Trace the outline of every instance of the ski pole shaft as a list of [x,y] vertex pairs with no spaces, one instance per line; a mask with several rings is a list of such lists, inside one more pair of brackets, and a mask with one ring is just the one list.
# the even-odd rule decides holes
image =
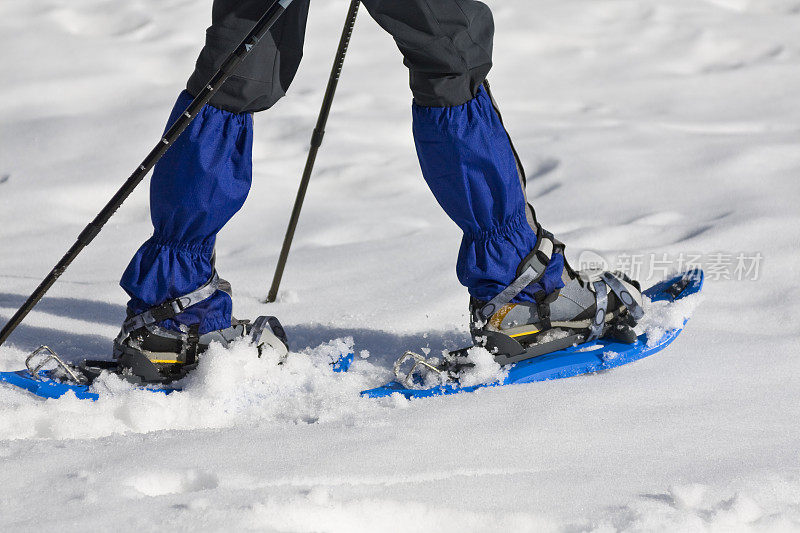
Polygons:
[[311,138],[309,151],[299,187],[282,246],[272,283],[266,299],[266,303],[275,302],[282,278],[306,193],[315,162],[317,154],[324,138],[326,124],[329,116],[333,101],[359,8],[360,0],[351,0],[347,15],[319,114],[316,125]]
[[169,129],[133,173],[94,219],[86,227],[80,234],[77,240],[47,276],[13,316],[0,332],[0,345],[2,345],[21,322],[86,246],[93,241],[103,227],[158,161],[234,71],[254,46],[271,28],[293,0],[278,0],[271,3],[265,13],[241,42],[225,60],[211,79],[189,105],[182,115]]

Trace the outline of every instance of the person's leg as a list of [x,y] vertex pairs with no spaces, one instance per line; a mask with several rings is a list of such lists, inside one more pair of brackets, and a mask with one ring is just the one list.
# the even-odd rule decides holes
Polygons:
[[[269,32],[264,36],[210,101],[213,107],[235,113],[252,113],[270,108],[283,96],[294,78],[303,54],[303,47],[309,4],[309,0],[294,0]],[[207,29],[206,43],[197,60],[196,67],[187,84],[188,91],[196,95],[205,85],[240,41],[262,16],[269,3],[259,0],[214,0],[212,11],[212,25]]]
[[[410,71],[410,83],[414,98],[413,111],[413,132],[423,175],[440,205],[464,232],[457,264],[457,277],[475,299],[485,301],[492,299],[515,279],[519,265],[535,247],[537,238],[509,138],[483,84],[492,64],[493,21],[490,9],[483,3],[473,0],[364,0],[365,6],[376,21],[393,36]],[[536,294],[550,293],[562,286],[563,257],[558,253],[553,255],[542,280],[527,287],[514,301],[534,301]]]
[[[151,182],[151,216],[154,234],[136,253],[122,277],[121,284],[131,298],[128,305],[130,313],[137,314],[163,302],[186,294],[205,284],[213,274],[213,253],[216,234],[243,205],[250,188],[252,170],[253,112],[269,108],[282,97],[292,80],[300,62],[309,0],[295,0],[270,32],[261,41],[155,167]],[[208,29],[206,43],[197,61],[196,69],[175,105],[168,124],[172,123],[215,72],[222,62],[263,14],[266,4],[258,0],[214,0],[212,26]],[[219,290],[212,296],[161,325],[173,329],[183,326],[199,325],[199,334],[230,327],[232,303],[229,294]]]

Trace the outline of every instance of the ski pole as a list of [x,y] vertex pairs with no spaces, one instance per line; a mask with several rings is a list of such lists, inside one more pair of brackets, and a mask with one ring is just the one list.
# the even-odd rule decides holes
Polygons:
[[189,105],[182,115],[168,130],[142,162],[95,218],[80,234],[77,240],[0,332],[0,346],[4,343],[10,335],[86,246],[93,241],[103,227],[148,173],[234,71],[257,43],[271,28],[293,0],[276,0],[271,2],[264,14],[240,43],[225,60],[211,79]]
[[284,271],[300,214],[318,151],[322,143],[328,118],[355,23],[359,7],[360,0],[351,0],[347,15],[321,107],[315,128],[312,134],[309,151],[299,187],[282,246],[272,283],[265,303],[275,302]]

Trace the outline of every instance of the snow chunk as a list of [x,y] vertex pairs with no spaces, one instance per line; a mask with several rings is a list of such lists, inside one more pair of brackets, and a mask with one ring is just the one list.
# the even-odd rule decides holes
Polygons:
[[358,397],[360,391],[386,379],[386,371],[361,358],[347,373],[333,373],[332,363],[353,350],[353,338],[334,339],[317,347],[291,353],[283,360],[275,350],[266,350],[259,356],[257,348],[247,339],[236,341],[227,348],[213,342],[195,370],[177,384],[181,390],[165,394],[137,387],[116,375],[104,373],[93,384],[93,390],[101,395],[96,402],[79,400],[72,393],[56,400],[39,401],[23,391],[3,388],[0,392],[4,400],[4,415],[0,420],[0,439],[39,438],[95,438],[117,433],[140,433],[172,429],[180,430],[250,426],[279,422],[306,424],[336,420],[350,424],[363,413],[381,411],[392,406]]
[[603,352],[602,357],[604,362],[605,361],[612,361],[618,357],[619,357],[619,353],[611,350],[610,350]]
[[565,330],[558,328],[552,328],[539,336],[537,343],[542,344],[552,342],[560,339],[565,338],[571,335],[571,333]]
[[591,531],[746,531],[796,531],[799,517],[796,506],[796,492],[798,486],[796,480],[789,483],[791,493],[783,495],[779,489],[785,482],[774,480],[762,480],[757,478],[738,481],[734,484],[745,488],[747,492],[697,483],[673,486],[664,494],[648,494],[612,510],[609,516]]
[[708,487],[704,485],[695,483],[687,485],[679,485],[671,487],[670,493],[677,506],[684,509],[693,509],[700,508],[708,491]]
[[705,296],[701,293],[696,293],[677,300],[673,302],[665,301],[652,301],[643,294],[643,308],[645,313],[635,329],[638,335],[645,333],[648,339],[648,346],[655,346],[667,332],[676,329],[682,328],[686,320],[691,317],[695,310],[702,302]]
[[475,365],[460,372],[459,380],[460,384],[463,387],[502,382],[507,377],[508,371],[496,362],[493,355],[489,351],[482,347],[474,346],[467,351],[467,359]]

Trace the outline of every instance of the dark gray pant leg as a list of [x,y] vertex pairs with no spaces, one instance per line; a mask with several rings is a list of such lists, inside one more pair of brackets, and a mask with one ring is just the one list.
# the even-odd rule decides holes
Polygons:
[[[420,105],[437,107],[459,105],[473,98],[491,68],[491,56],[494,28],[491,12],[485,4],[475,0],[364,0],[364,5],[376,21],[393,36],[410,71],[410,84],[416,102]],[[211,101],[212,106],[236,113],[261,111],[270,107],[285,94],[297,70],[301,58],[309,0],[295,0],[268,35],[261,41]],[[187,85],[190,93],[197,94],[216,71],[223,61],[260,17],[264,9],[264,0],[214,0],[211,25],[207,32],[206,44],[197,61],[196,68]]]
[[[271,107],[284,95],[295,75],[301,59],[308,9],[310,0],[294,0],[272,29],[256,46],[210,101],[211,106],[235,113],[260,111]],[[212,14],[212,25],[207,29],[206,43],[197,60],[196,67],[187,84],[187,90],[195,96],[212,77],[222,63],[265,12],[268,3],[263,0],[214,0]]]
[[491,11],[485,4],[475,0],[363,0],[364,5],[378,24],[391,34],[404,57],[404,63],[410,70],[410,84],[416,104],[424,106],[439,107],[460,105],[474,98],[492,66],[492,50],[494,27]]

